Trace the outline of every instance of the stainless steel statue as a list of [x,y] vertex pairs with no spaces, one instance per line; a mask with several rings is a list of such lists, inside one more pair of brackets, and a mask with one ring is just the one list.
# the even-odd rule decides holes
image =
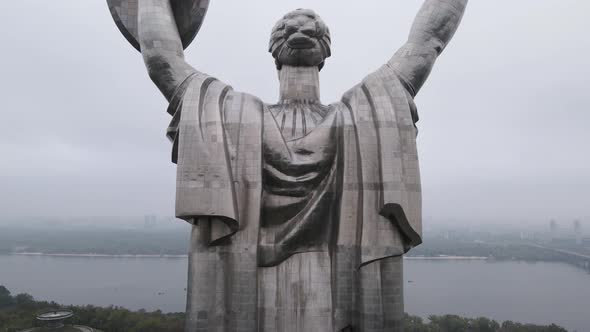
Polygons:
[[298,9],[283,17],[272,30],[270,46],[280,77],[280,101],[270,105],[249,94],[234,91],[230,86],[194,68],[184,61],[183,50],[197,33],[209,4],[204,0],[109,0],[111,11],[120,29],[131,43],[141,51],[151,78],[171,104],[168,111],[173,118],[167,133],[173,144],[172,159],[177,165],[176,215],[192,224],[189,268],[186,331],[402,331],[403,308],[402,255],[421,242],[421,193],[416,139],[418,115],[414,98],[426,80],[436,59],[448,43],[459,25],[468,0],[426,0],[416,19],[407,43],[384,65],[346,93],[340,101],[327,105],[320,103],[319,73],[330,54],[330,32],[322,20],[311,10]]

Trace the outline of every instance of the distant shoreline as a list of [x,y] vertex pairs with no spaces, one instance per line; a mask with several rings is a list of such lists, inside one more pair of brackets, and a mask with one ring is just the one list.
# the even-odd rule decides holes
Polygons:
[[[164,254],[160,255],[154,254],[139,254],[135,255],[131,254],[96,254],[88,253],[84,254],[62,253],[53,253],[31,252],[11,252],[6,255],[33,256],[63,257],[76,257],[99,258],[188,258],[188,255],[174,255]],[[404,259],[411,260],[486,260],[490,259],[489,257],[469,256],[404,256]]]
[[135,255],[131,254],[90,254],[92,253],[84,254],[53,253],[26,252],[14,252],[10,253],[7,253],[7,255],[32,256],[40,256],[63,257],[76,257],[99,258],[188,258],[188,255],[172,255],[164,254],[160,255],[152,254],[139,254]]
[[486,260],[490,259],[490,257],[470,256],[404,256],[404,259],[413,260]]

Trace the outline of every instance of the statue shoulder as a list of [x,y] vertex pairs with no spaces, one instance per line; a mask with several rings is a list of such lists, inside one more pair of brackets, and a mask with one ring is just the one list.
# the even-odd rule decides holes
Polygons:
[[234,123],[232,124],[245,123],[261,123],[263,115],[265,110],[268,110],[268,106],[258,97],[251,94],[230,89],[223,98],[222,105],[224,122],[227,124]]
[[342,101],[350,100],[353,99],[360,94],[364,96],[368,94],[383,94],[396,95],[401,93],[413,99],[415,95],[412,85],[400,74],[390,66],[386,64],[368,75],[359,83],[344,93]]
[[359,83],[347,91],[342,97],[341,102],[354,114],[368,107],[372,109],[377,109],[388,104],[392,111],[410,114],[413,122],[415,123],[419,120],[417,107],[414,101],[415,93],[411,84],[401,75],[388,65],[385,65],[368,75]]
[[224,99],[225,107],[233,106],[233,108],[240,107],[252,107],[254,106],[261,109],[269,106],[261,100],[262,99],[252,94],[244,92],[234,90],[230,87]]

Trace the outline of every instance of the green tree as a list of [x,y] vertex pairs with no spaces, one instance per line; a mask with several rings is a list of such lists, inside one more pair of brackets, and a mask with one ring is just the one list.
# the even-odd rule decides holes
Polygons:
[[35,302],[33,297],[29,294],[21,293],[22,294],[18,294],[14,297],[14,301],[17,306],[28,309],[32,308],[35,306]]
[[481,317],[472,321],[470,325],[474,331],[483,332],[497,332],[500,328],[500,324],[495,321],[485,318]]
[[470,325],[468,320],[455,315],[447,315],[443,316],[430,316],[429,319],[431,322],[431,324],[439,328],[443,332],[472,332],[469,329]]
[[11,295],[10,291],[5,287],[1,285],[0,286],[0,308],[10,306],[14,304],[14,300]]

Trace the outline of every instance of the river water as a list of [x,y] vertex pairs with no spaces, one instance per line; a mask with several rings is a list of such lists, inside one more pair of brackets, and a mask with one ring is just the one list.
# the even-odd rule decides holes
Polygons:
[[[486,316],[500,321],[507,320],[540,324],[556,323],[572,331],[590,331],[590,274],[579,268],[557,263],[496,262],[475,260],[405,260],[405,305],[408,313],[425,317],[432,314],[456,314],[468,317]],[[132,309],[160,310],[169,312],[184,311],[187,268],[187,258],[115,258],[0,255],[0,284],[5,286],[14,293],[26,292],[41,300],[51,300],[64,304],[92,304],[100,306],[117,305]]]

